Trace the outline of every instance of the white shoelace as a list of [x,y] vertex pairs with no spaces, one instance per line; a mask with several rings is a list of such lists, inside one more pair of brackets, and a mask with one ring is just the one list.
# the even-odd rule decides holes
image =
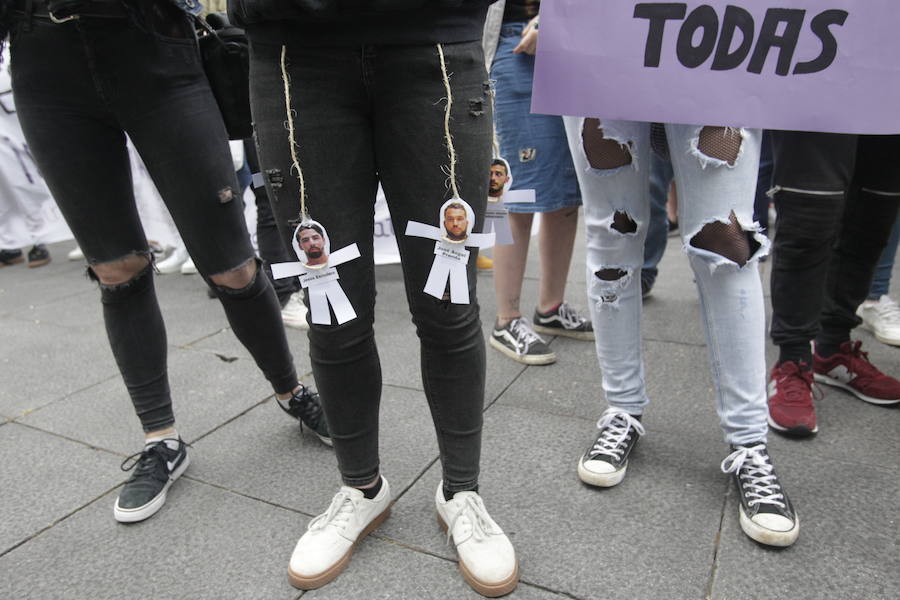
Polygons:
[[576,329],[581,326],[585,319],[579,316],[579,314],[566,303],[564,301],[559,307],[557,314],[560,321],[565,329]]
[[607,455],[619,460],[625,448],[621,445],[629,438],[629,430],[633,429],[638,435],[644,435],[645,431],[642,423],[629,414],[615,409],[607,409],[597,422],[597,426],[601,433],[589,453],[589,459],[598,455]]
[[543,341],[533,330],[526,318],[520,317],[512,320],[509,326],[509,331],[515,336],[516,348],[517,354],[525,354],[532,344],[537,341]]
[[308,531],[320,530],[326,528],[330,524],[340,528],[348,521],[354,509],[354,505],[351,496],[343,491],[339,491],[334,497],[329,507],[326,512],[316,517],[308,524]]
[[462,506],[449,525],[447,532],[447,542],[449,545],[452,534],[457,522],[463,517],[467,520],[471,528],[472,536],[475,540],[483,540],[492,535],[497,535],[503,533],[497,527],[488,514],[480,496],[474,495],[467,495],[462,502]]
[[740,447],[725,458],[720,466],[724,473],[738,473],[739,478],[745,482],[744,487],[746,497],[750,498],[748,505],[753,506],[757,504],[769,504],[784,508],[784,496],[773,472],[773,467],[768,461],[768,457],[759,451],[765,449],[764,444],[753,447]]

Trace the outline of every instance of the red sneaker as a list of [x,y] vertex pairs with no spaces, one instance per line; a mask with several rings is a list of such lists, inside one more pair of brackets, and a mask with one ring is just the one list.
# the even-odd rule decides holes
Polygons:
[[873,404],[884,405],[900,404],[900,381],[879,371],[868,359],[868,354],[860,349],[861,341],[849,341],[841,344],[839,352],[826,359],[814,354],[813,368],[816,381],[846,390],[862,400]]
[[768,387],[768,423],[775,431],[788,435],[801,437],[810,436],[818,431],[812,393],[813,375],[807,364],[789,361],[773,366]]

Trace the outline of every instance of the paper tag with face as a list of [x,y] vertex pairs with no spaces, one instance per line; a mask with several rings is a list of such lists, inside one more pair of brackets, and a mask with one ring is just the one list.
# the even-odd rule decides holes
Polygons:
[[442,205],[439,214],[441,228],[414,221],[407,222],[406,235],[436,240],[434,252],[436,256],[424,288],[424,292],[442,300],[449,282],[451,302],[459,304],[469,304],[467,276],[467,267],[470,253],[464,247],[487,247],[494,243],[494,233],[471,233],[475,222],[474,209],[460,198],[452,198]]
[[279,263],[271,265],[274,279],[296,276],[307,291],[312,323],[327,325],[332,324],[331,312],[333,311],[339,325],[357,317],[349,300],[339,282],[339,276],[336,267],[360,256],[358,246],[354,243],[332,253],[330,249],[330,241],[324,228],[316,221],[307,220],[300,223],[295,230],[292,240],[292,246],[301,262]]

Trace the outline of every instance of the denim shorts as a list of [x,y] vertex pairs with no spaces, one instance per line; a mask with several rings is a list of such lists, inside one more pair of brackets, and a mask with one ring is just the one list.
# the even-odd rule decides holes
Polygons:
[[503,24],[497,50],[490,74],[495,83],[495,124],[500,145],[500,155],[509,162],[513,180],[511,189],[535,189],[535,204],[507,205],[511,212],[547,212],[581,205],[581,199],[574,167],[569,151],[562,118],[558,116],[531,114],[530,110],[535,56],[526,54],[513,54],[513,50],[521,39],[521,34],[526,24],[517,22]]

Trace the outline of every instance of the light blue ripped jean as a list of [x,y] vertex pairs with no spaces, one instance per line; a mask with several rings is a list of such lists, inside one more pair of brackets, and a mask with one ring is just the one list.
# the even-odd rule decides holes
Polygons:
[[[682,241],[697,284],[716,394],[716,406],[726,442],[736,446],[766,439],[767,427],[764,302],[757,260],[768,251],[768,242],[752,219],[761,137],[760,130],[741,130],[741,148],[733,165],[704,154],[698,146],[701,126],[667,124],[666,131],[678,194],[678,216]],[[604,137],[622,143],[631,154],[631,164],[602,171],[589,166],[582,139],[583,118],[566,117],[565,122],[571,152],[582,191],[587,239],[587,285],[603,388],[609,405],[635,415],[642,414],[649,401],[646,393],[641,338],[641,299],[640,278],[650,207],[648,178],[651,153],[649,123],[625,121],[600,121]],[[724,256],[690,245],[690,241],[708,222],[727,222],[732,212],[743,229],[753,234],[750,260],[742,267]],[[616,212],[623,213],[638,227],[633,233],[622,233],[612,226]],[[596,273],[604,269],[618,270],[622,277],[612,281],[600,279]]]

